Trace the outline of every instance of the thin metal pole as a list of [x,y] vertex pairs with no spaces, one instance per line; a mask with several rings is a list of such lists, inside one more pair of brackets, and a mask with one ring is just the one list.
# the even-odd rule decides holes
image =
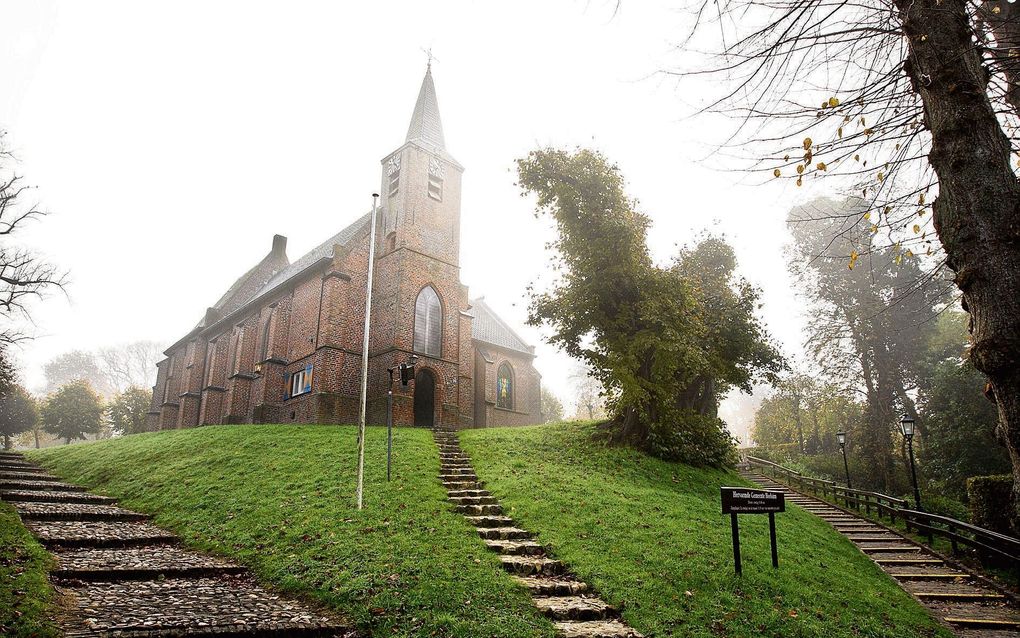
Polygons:
[[840,446],[844,462],[847,485],[848,489],[853,489],[850,478],[845,445]]
[[367,410],[367,391],[370,325],[374,268],[374,256],[375,252],[378,193],[373,193],[373,204],[369,248],[364,329],[363,342],[361,392],[358,445],[357,488],[356,492],[357,510],[363,509],[364,466],[364,456]]
[[388,391],[387,414],[387,480],[389,483],[391,476],[391,464],[392,442],[392,422],[393,396],[392,385]]
[[734,559],[735,574],[739,577],[742,573],[742,569],[740,551],[739,530],[737,514],[731,512],[731,528]]
[[770,512],[768,514],[769,521],[770,537],[771,550],[772,566],[777,569],[779,565],[778,559],[777,540],[776,534],[775,517],[774,513]]
[[920,511],[924,511],[921,504],[917,478],[914,456],[912,445],[912,437],[908,439],[908,446],[911,468],[913,486],[916,509]]

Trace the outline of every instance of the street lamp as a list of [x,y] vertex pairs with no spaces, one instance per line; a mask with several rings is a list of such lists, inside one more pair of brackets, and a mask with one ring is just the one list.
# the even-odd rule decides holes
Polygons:
[[915,506],[919,511],[923,511],[921,503],[917,479],[915,462],[912,444],[914,433],[915,420],[907,414],[903,414],[900,420],[900,428],[908,446],[909,455],[915,502]]
[[846,432],[842,431],[838,431],[836,434],[837,439],[843,458],[847,485],[848,489],[852,489],[848,466],[846,451]]

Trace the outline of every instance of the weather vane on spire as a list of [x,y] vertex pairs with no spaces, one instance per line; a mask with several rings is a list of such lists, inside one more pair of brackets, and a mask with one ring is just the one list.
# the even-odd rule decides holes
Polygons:
[[422,46],[422,51],[426,53],[428,61],[427,64],[427,70],[431,70],[431,65],[433,61],[438,61],[438,58],[435,57],[432,52],[432,48],[430,46],[427,50]]

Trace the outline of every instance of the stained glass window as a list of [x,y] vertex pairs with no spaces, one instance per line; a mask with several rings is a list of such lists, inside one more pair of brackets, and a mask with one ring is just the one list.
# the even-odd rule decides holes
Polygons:
[[419,294],[416,301],[413,350],[428,355],[437,357],[441,356],[442,334],[442,308],[440,300],[436,292],[431,286],[426,286]]
[[508,363],[504,362],[499,367],[497,375],[496,394],[496,404],[498,408],[513,409],[513,394],[514,390],[513,381],[513,372],[511,367]]

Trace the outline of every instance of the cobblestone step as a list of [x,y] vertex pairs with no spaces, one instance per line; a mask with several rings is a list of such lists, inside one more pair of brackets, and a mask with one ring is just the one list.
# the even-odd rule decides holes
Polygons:
[[22,471],[37,472],[44,472],[45,470],[36,465],[26,461],[4,460],[0,460],[0,470]]
[[72,491],[42,490],[12,490],[0,489],[0,500],[11,502],[71,503],[96,504],[112,505],[117,500],[110,497],[89,494],[84,492]]
[[555,622],[554,625],[561,638],[642,638],[641,634],[616,619],[606,621],[569,621]]
[[474,480],[469,481],[459,480],[444,480],[443,484],[446,489],[451,490],[481,489],[483,485],[481,482]]
[[501,506],[497,504],[488,504],[486,505],[459,505],[455,508],[458,513],[466,514],[474,516],[489,515],[498,515],[503,513]]
[[590,587],[585,583],[571,578],[551,577],[513,576],[514,580],[529,589],[533,596],[571,596],[586,593]]
[[527,540],[522,541],[518,540],[486,540],[486,545],[489,549],[505,555],[527,555],[534,556],[543,554],[544,550],[543,546],[533,541]]
[[486,515],[482,516],[465,516],[466,520],[477,528],[501,528],[512,527],[514,521],[510,517],[504,516],[493,516]]
[[469,475],[474,477],[474,470],[469,466],[465,467],[458,467],[444,468],[441,474],[450,475]]
[[0,471],[0,481],[5,480],[22,480],[39,481],[60,482],[58,478],[48,474],[33,472],[11,471]]
[[595,597],[575,596],[556,596],[552,597],[535,597],[534,601],[539,610],[548,617],[554,620],[564,621],[569,620],[603,620],[615,616],[616,610],[600,599]]
[[170,579],[116,583],[87,583],[66,589],[73,613],[63,620],[61,628],[67,636],[77,637],[118,635],[177,636],[328,636],[338,638],[348,638],[356,635],[352,629],[321,613],[262,589],[250,578],[242,576],[225,576],[220,578]]
[[480,496],[490,496],[491,494],[488,490],[480,489],[466,489],[462,490],[458,489],[459,490],[448,490],[448,497]]
[[236,575],[246,573],[245,568],[232,563],[182,549],[177,545],[168,544],[137,548],[69,549],[55,552],[57,566],[50,574],[57,579],[92,581],[152,580],[159,578],[207,577],[225,575]]
[[490,527],[492,528],[479,527],[477,530],[483,539],[504,540],[527,539],[531,538],[532,534],[526,530],[513,527]]
[[25,521],[26,526],[47,548],[78,547],[103,548],[108,547],[127,547],[174,543],[178,541],[177,537],[157,527],[141,522],[121,523],[98,521],[31,521]]
[[520,576],[545,575],[562,575],[565,571],[565,566],[561,561],[554,559],[517,556],[502,556],[501,554],[500,558],[503,568],[512,574]]
[[440,475],[440,479],[445,482],[477,482],[477,476],[472,472],[470,473],[445,473]]
[[475,505],[496,504],[496,499],[491,496],[451,496],[447,499],[452,502],[461,505]]
[[112,521],[123,522],[147,520],[149,516],[114,506],[71,503],[56,503],[16,502],[12,504],[23,521]]
[[55,481],[49,481],[47,480],[39,481],[15,479],[0,479],[0,490],[49,490],[67,492],[85,492],[85,488],[76,485]]

